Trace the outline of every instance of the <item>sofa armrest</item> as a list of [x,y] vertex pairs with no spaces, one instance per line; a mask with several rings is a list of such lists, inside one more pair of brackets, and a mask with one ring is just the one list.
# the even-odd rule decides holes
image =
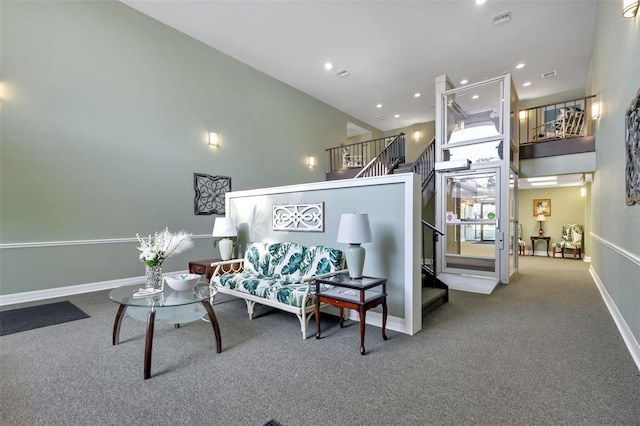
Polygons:
[[217,276],[224,274],[232,274],[239,273],[243,272],[244,268],[244,258],[237,259],[232,259],[224,261],[214,262],[210,265],[213,269],[212,277]]
[[310,283],[314,281],[318,278],[322,278],[336,274],[340,273],[344,273],[348,272],[348,269],[344,269],[340,270],[324,274],[316,275],[303,279],[302,282],[306,283]]

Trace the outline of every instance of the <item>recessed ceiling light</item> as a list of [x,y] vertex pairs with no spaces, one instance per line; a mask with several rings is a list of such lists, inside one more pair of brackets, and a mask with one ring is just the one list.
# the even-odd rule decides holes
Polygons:
[[483,4],[487,1],[485,0],[475,0],[476,4],[479,5]]
[[394,118],[399,118],[400,116],[401,115],[398,114],[394,115]]
[[463,85],[468,83],[468,80],[464,79],[462,80],[461,80],[460,84],[461,84]]
[[332,63],[328,62],[324,64],[324,68],[327,70],[331,70],[333,67]]
[[473,94],[472,99],[474,99],[474,100],[479,98],[479,95],[474,95]]
[[378,104],[377,103],[376,108],[382,108],[382,104]]
[[527,87],[531,85],[531,82],[525,82],[523,85],[523,87]]
[[418,92],[417,91],[414,95],[415,99],[416,98],[420,97],[421,94]]
[[520,63],[516,65],[516,69],[520,69],[524,67],[525,65],[524,63]]

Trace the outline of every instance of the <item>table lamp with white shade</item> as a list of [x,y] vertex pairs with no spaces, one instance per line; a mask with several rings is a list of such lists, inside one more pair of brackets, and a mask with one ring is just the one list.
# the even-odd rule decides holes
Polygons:
[[536,219],[540,224],[539,232],[539,236],[543,236],[544,232],[543,229],[542,222],[546,221],[546,218],[544,214],[539,214]]
[[215,219],[212,235],[214,237],[222,238],[218,242],[220,254],[222,260],[227,260],[231,259],[233,248],[233,241],[228,237],[236,237],[237,233],[233,218],[227,217],[219,217]]
[[341,218],[338,231],[337,242],[350,244],[345,253],[349,274],[352,279],[357,279],[362,278],[365,258],[365,249],[360,245],[363,243],[372,242],[372,237],[368,214],[347,213],[341,215]]

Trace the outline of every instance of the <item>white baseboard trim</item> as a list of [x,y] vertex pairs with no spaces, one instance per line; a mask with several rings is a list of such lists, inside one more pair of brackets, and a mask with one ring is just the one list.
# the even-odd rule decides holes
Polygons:
[[[405,334],[411,335],[410,331],[407,328],[405,319],[393,316],[387,316],[386,330],[390,330]],[[382,327],[382,313],[368,311],[366,315],[366,323],[380,328]],[[359,322],[359,314],[353,310],[349,310],[349,315],[348,319],[354,321]]]
[[593,266],[590,266],[589,271],[616,325],[639,371],[640,371],[640,345],[634,336],[605,287],[600,278],[593,268]]
[[[140,284],[144,282],[145,277],[143,276],[129,278],[91,283],[41,290],[17,293],[5,295],[0,295],[0,306],[43,300],[48,299],[92,292],[110,289],[126,285]],[[188,270],[163,273],[164,276],[168,275],[177,274],[188,273]]]
[[[407,321],[403,318],[388,315],[387,317],[386,330],[392,330],[403,334],[412,335],[407,327]],[[382,326],[382,314],[378,312],[367,311],[366,316],[366,324],[381,328]],[[339,315],[339,309],[333,306],[326,306],[321,312],[338,317]],[[359,322],[359,315],[356,311],[349,309],[347,319],[352,321]]]

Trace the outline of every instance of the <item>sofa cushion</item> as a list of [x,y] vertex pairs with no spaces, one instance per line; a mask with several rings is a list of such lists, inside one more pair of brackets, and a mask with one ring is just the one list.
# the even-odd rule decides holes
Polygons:
[[245,250],[244,265],[244,270],[259,276],[268,275],[269,263],[269,257],[268,252],[266,249],[267,243],[255,242],[249,242]]
[[302,278],[308,278],[312,276],[334,272],[340,270],[342,265],[342,251],[328,247],[322,246],[313,246],[307,248],[300,269],[302,274]]
[[294,280],[287,277],[279,278],[275,278],[255,275],[249,272],[245,272],[237,274],[227,274],[216,277],[212,277],[212,282],[214,285],[224,287],[264,298],[268,298],[270,289],[290,284],[294,284]]
[[296,281],[300,280],[301,274],[300,267],[302,263],[305,247],[296,243],[286,242],[272,243],[267,245],[267,251],[269,255],[269,262],[268,271],[266,275],[272,277],[280,277],[287,276]]
[[[307,288],[307,283],[291,283],[289,284],[271,286],[267,291],[267,298],[285,304],[292,306],[301,307],[303,303],[305,292]],[[309,306],[313,304],[315,300],[313,297],[307,297],[305,305]],[[311,283],[310,290],[310,294],[315,294],[315,285]],[[333,286],[322,284],[322,289],[333,288]]]

